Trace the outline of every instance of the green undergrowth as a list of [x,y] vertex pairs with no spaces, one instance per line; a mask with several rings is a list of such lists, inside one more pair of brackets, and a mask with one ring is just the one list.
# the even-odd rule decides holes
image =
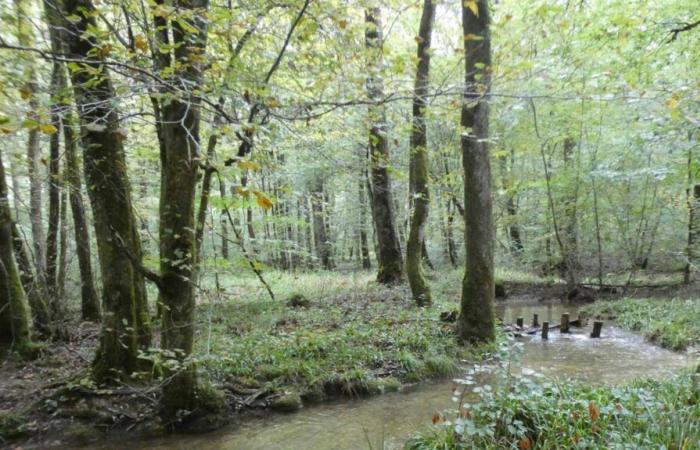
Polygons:
[[514,382],[499,390],[484,390],[476,402],[466,403],[452,414],[433,418],[437,424],[429,431],[418,434],[408,442],[407,448],[413,450],[482,449],[555,449],[570,448],[593,449],[629,449],[633,448],[676,449],[700,449],[700,397],[689,373],[664,381],[642,380],[623,387],[593,387],[571,382],[552,382],[524,379]]
[[684,350],[700,343],[700,299],[687,300],[677,299],[639,299],[627,298],[622,300],[604,301],[586,306],[583,311],[590,316],[614,321],[624,328],[642,333],[649,340],[672,350]]
[[229,298],[223,293],[212,292],[198,308],[197,343],[196,354],[200,367],[215,383],[225,386],[229,384],[266,388],[272,392],[299,393],[304,402],[313,402],[332,397],[368,395],[398,389],[401,384],[451,376],[457,372],[460,360],[477,360],[492,348],[461,347],[457,344],[452,325],[439,321],[440,312],[458,308],[460,276],[455,270],[439,281],[433,306],[429,308],[417,308],[411,300],[409,291],[404,287],[386,288],[375,283],[371,273],[351,274],[313,273],[295,275],[274,273],[267,277],[277,297],[273,302],[256,284],[242,286],[243,292]]

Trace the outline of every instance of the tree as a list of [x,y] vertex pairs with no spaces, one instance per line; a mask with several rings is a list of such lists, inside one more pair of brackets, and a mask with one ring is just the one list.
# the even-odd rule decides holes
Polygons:
[[423,274],[422,265],[423,248],[425,247],[425,226],[428,218],[429,206],[427,137],[425,115],[429,85],[430,57],[430,49],[435,10],[435,6],[431,0],[425,0],[419,28],[417,56],[418,62],[416,73],[413,102],[413,122],[410,143],[410,176],[410,193],[413,210],[406,252],[406,271],[413,298],[420,307],[431,303],[430,289]]
[[95,7],[90,0],[66,0],[59,10],[51,0],[45,0],[49,27],[66,29],[64,36],[69,52],[69,59],[82,62],[70,71],[76,104],[80,118],[85,173],[93,214],[102,281],[102,298],[104,316],[99,345],[93,364],[93,376],[99,381],[127,378],[143,365],[138,359],[138,350],[146,345],[150,338],[143,276],[139,269],[141,262],[141,249],[132,204],[124,150],[125,133],[119,126],[119,116],[115,107],[115,93],[104,59],[105,52],[100,50],[102,45],[96,36],[88,30],[97,28]]
[[367,94],[370,102],[368,119],[370,124],[369,141],[370,181],[371,187],[370,196],[378,246],[377,251],[378,272],[377,281],[383,284],[395,284],[401,281],[403,264],[401,250],[396,228],[395,210],[388,167],[390,163],[389,155],[388,128],[385,109],[382,78],[380,73],[383,59],[383,44],[381,14],[380,8],[374,7],[365,10],[365,43],[368,54],[367,69],[368,67]]
[[26,354],[30,352],[32,348],[29,317],[29,309],[13,253],[12,230],[13,223],[9,201],[9,191],[7,186],[2,158],[2,153],[0,153],[0,343],[10,344],[21,353]]
[[193,349],[195,296],[193,275],[196,262],[195,209],[195,197],[200,149],[200,99],[195,93],[201,85],[207,36],[207,19],[208,0],[177,0],[178,20],[167,20],[160,29],[158,45],[163,58],[162,67],[172,70],[171,81],[181,92],[170,93],[171,98],[160,105],[160,136],[162,140],[161,196],[160,215],[161,226],[160,259],[160,292],[163,305],[162,318],[162,347],[174,355],[174,365],[163,388],[162,404],[166,418],[175,419],[181,411],[194,411],[197,405],[197,381],[195,367],[190,358]]
[[463,99],[461,119],[462,132],[461,141],[464,175],[464,208],[466,259],[458,327],[459,337],[465,341],[488,341],[495,339],[494,296],[494,247],[491,186],[491,174],[488,143],[489,133],[489,113],[488,96],[491,80],[491,39],[489,23],[490,19],[488,0],[469,0],[463,2],[462,11],[465,58],[465,91]]

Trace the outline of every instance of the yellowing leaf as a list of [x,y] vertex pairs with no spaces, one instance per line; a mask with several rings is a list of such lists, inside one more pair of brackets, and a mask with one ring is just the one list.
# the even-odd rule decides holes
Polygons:
[[479,17],[479,11],[478,7],[477,0],[465,0],[464,2],[464,6],[470,10],[471,10],[474,15],[474,16]]
[[146,38],[142,35],[136,35],[134,39],[134,45],[137,49],[143,51],[141,52],[146,52],[148,49],[148,42]]
[[270,209],[274,206],[273,205],[272,201],[268,198],[261,192],[257,191],[253,191],[256,197],[256,201],[258,205],[264,209]]
[[235,193],[242,196],[247,198],[249,196],[250,192],[247,188],[239,187],[241,186],[236,186],[234,189]]
[[253,161],[247,160],[241,160],[237,162],[237,164],[240,168],[250,170],[259,170],[261,166],[257,163]]
[[27,100],[31,98],[32,96],[32,92],[27,85],[23,86],[19,89],[20,95],[23,100]]
[[50,124],[40,124],[38,128],[43,133],[51,135],[51,134],[55,134],[58,130],[54,125]]

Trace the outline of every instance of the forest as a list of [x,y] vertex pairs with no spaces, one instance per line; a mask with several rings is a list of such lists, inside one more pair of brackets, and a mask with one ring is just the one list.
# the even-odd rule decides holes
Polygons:
[[700,449],[700,11],[691,0],[0,0],[0,393],[0,448],[269,449]]

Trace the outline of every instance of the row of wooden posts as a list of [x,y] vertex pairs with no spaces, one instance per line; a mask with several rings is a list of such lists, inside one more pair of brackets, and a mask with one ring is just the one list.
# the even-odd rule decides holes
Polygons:
[[[571,324],[569,313],[562,313],[559,327],[561,333],[569,333]],[[594,321],[593,325],[593,329],[590,335],[591,338],[600,338],[603,324],[603,321]],[[541,327],[541,335],[542,339],[548,339],[550,327],[550,323],[547,321],[543,321]],[[536,328],[540,327],[539,322],[538,314],[533,314],[532,327]],[[522,330],[524,327],[524,320],[522,317],[518,317],[516,322],[517,327]],[[583,326],[583,321],[580,317],[577,321],[579,326]]]

